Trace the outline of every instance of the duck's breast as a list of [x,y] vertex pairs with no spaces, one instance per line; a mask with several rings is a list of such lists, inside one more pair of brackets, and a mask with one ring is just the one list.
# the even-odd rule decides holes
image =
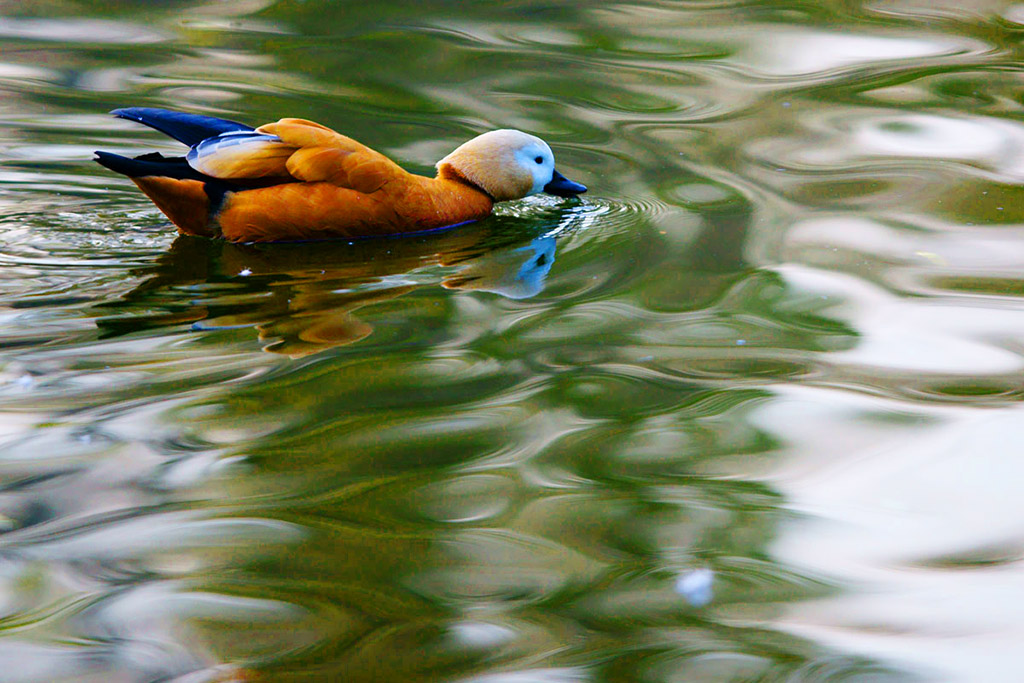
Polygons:
[[232,193],[227,196],[217,218],[222,236],[231,241],[295,241],[365,236],[369,234],[388,234],[388,229],[395,219],[394,211],[384,203],[369,195],[327,183],[290,183]]

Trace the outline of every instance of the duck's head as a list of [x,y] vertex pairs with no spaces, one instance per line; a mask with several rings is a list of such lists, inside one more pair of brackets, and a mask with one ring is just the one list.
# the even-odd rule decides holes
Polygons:
[[543,192],[563,197],[572,197],[587,191],[587,187],[569,180],[555,169],[553,153],[548,145],[538,137],[517,130],[505,129],[484,133],[460,146],[436,164],[440,176],[461,178],[482,189],[496,201],[508,201]]

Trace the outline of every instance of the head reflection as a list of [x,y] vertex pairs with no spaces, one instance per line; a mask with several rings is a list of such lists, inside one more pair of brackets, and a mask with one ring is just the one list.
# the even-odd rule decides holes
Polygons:
[[532,240],[526,246],[496,250],[482,257],[471,260],[461,265],[458,272],[445,278],[441,283],[445,288],[489,292],[511,299],[526,299],[537,295],[543,290],[546,279],[554,262],[556,240],[554,236],[546,235]]

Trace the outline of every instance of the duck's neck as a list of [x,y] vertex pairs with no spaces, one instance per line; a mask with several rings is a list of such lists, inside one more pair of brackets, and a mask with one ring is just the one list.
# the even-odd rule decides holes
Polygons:
[[442,169],[435,178],[422,177],[422,185],[439,220],[448,225],[481,219],[491,213],[494,201],[486,192],[456,173]]
[[438,170],[435,180],[443,182],[452,182],[464,185],[487,197],[492,204],[496,202],[493,196],[480,186],[469,179],[449,164],[442,164]]

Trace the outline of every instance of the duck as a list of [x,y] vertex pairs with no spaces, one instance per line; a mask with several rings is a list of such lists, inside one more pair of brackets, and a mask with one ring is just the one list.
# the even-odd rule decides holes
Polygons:
[[408,235],[445,229],[486,218],[497,203],[542,193],[570,199],[587,191],[586,187],[565,177],[555,167],[553,151],[541,138],[515,129],[492,130],[467,141],[436,163],[435,178],[409,173],[385,155],[323,125],[305,119],[286,118],[254,128],[231,120],[158,108],[136,107],[112,110],[113,116],[144,124],[190,147],[185,155],[171,158],[155,151],[132,158],[97,150],[95,162],[132,180],[183,234],[239,242],[290,242]]

